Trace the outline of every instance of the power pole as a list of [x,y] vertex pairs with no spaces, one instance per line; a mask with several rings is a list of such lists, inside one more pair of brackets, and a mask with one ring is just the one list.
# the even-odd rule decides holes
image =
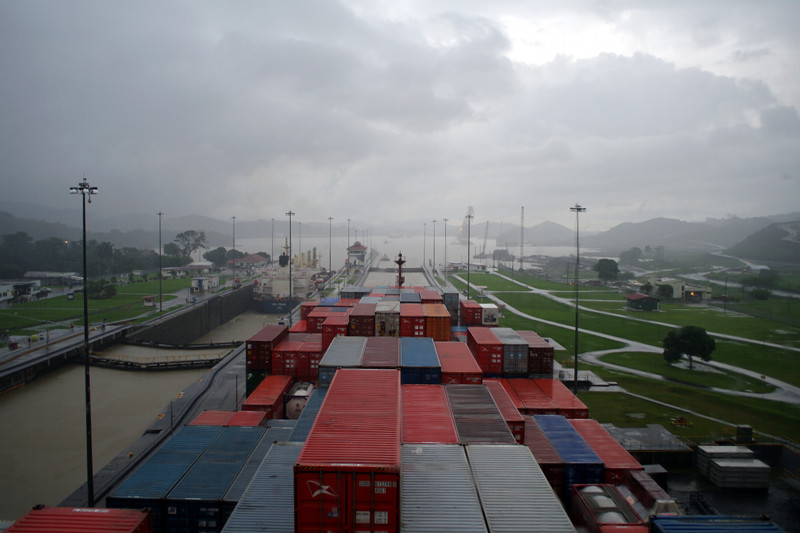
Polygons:
[[578,336],[579,326],[578,322],[579,314],[579,267],[580,263],[579,246],[579,213],[587,211],[585,208],[576,203],[574,207],[570,207],[570,211],[576,212],[576,255],[575,278],[575,320],[574,343],[574,373],[573,392],[577,397],[578,389]]

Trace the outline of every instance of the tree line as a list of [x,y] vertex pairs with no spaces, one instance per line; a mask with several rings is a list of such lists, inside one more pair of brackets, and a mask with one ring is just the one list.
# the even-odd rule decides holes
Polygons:
[[[0,279],[21,279],[26,271],[72,272],[83,273],[83,246],[80,240],[71,241],[54,237],[38,240],[34,240],[26,231],[3,235],[0,244]],[[112,242],[89,240],[87,244],[87,275],[94,278],[129,272],[136,270],[157,270],[159,266],[158,251],[128,247],[116,248]],[[203,233],[202,241],[196,238],[184,238],[164,246],[164,254],[161,259],[161,266],[165,268],[184,266],[191,262],[191,253],[199,248],[198,243],[206,240]]]

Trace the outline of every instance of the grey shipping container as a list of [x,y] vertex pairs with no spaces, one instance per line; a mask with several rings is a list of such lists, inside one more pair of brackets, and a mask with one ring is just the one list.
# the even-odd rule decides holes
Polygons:
[[292,442],[305,442],[308,435],[319,411],[326,395],[328,389],[322,389],[316,388],[312,393],[298,419],[295,427],[288,440]]
[[294,533],[294,466],[303,447],[301,442],[276,442],[271,448],[223,529],[223,533]]
[[489,529],[493,533],[511,532],[515,533],[530,532],[556,533],[563,532],[576,532],[570,520],[530,451],[526,446],[484,445],[471,445],[466,447],[467,456]]
[[165,531],[164,516],[164,498],[206,449],[222,431],[222,426],[183,426],[165,443],[156,451],[106,499],[106,506],[110,508],[124,508],[137,509],[150,508],[154,533]]
[[503,372],[506,377],[515,376],[527,376],[528,372],[528,359],[529,345],[513,329],[504,327],[493,328],[494,335],[500,340],[503,345]]
[[222,506],[223,520],[223,524],[228,519],[244,493],[269,450],[274,442],[279,441],[286,441],[295,429],[288,427],[274,427],[267,430],[230,486],[223,498]]
[[456,445],[414,444],[403,446],[402,452],[401,519],[401,530],[405,533],[449,533],[453,531],[482,533],[487,531],[481,507],[463,447]]
[[168,531],[178,533],[210,533],[220,531],[223,525],[222,500],[231,484],[239,473],[266,432],[266,427],[243,427],[231,426],[224,427],[221,433],[207,448],[166,497],[164,522]]
[[319,376],[318,383],[320,388],[327,388],[334,376],[337,369],[344,368],[359,367],[361,362],[364,350],[366,339],[365,337],[354,337],[340,336],[334,338],[321,360],[319,364]]
[[400,328],[400,304],[398,295],[397,301],[386,301],[382,300],[376,305],[375,322],[375,336],[385,336],[398,337]]
[[484,385],[473,385],[451,384],[445,386],[460,444],[516,444],[515,439],[489,392]]

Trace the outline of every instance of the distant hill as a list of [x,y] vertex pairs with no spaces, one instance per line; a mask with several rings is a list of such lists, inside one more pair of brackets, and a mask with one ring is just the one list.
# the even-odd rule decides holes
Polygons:
[[657,218],[638,223],[623,223],[603,233],[588,236],[582,239],[586,246],[601,249],[608,252],[617,253],[635,246],[642,248],[646,246],[664,246],[669,249],[694,250],[720,250],[730,248],[741,242],[743,238],[763,229],[772,224],[788,222],[800,219],[800,212],[766,217],[743,218],[733,217],[722,219],[709,219],[704,222],[688,222],[666,218]]
[[800,262],[800,220],[791,222],[772,224],[754,233],[736,245],[726,250],[727,254],[746,259],[777,262],[796,263]]

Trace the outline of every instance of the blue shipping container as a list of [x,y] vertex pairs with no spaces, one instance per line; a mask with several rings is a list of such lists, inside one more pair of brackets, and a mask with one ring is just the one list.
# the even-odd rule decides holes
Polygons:
[[317,388],[312,393],[298,419],[295,427],[288,440],[291,442],[305,442],[322,404],[328,390]]
[[216,426],[183,426],[157,451],[107,498],[106,505],[110,508],[151,509],[153,521],[153,532],[165,531],[164,498],[197,460],[203,452],[221,432],[223,428]]
[[165,523],[168,531],[176,532],[219,531],[223,524],[223,518],[221,502],[230,486],[266,432],[266,427],[224,427],[221,433],[207,448],[166,497],[165,508]]
[[564,463],[565,480],[564,478],[565,493],[559,496],[568,499],[571,486],[577,484],[604,484],[604,464],[582,437],[564,417],[559,415],[534,415],[534,419]]
[[441,367],[433,339],[428,337],[402,337],[400,341],[401,384],[441,384]]
[[656,533],[729,533],[733,532],[764,533],[783,533],[783,529],[767,519],[760,517],[751,517],[716,515],[684,515],[680,516],[656,516],[651,519],[651,532]]

